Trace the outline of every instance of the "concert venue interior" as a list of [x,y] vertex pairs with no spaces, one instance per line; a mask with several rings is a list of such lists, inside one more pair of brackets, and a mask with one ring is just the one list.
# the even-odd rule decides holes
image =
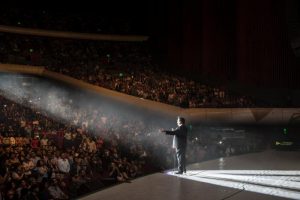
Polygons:
[[[150,200],[175,199],[231,200],[246,199],[300,199],[300,2],[296,0],[225,0],[166,1],[156,0],[121,2],[114,0],[98,5],[79,5],[71,7],[0,7],[0,199],[80,199],[87,200],[98,199],[111,200],[115,199]],[[186,127],[187,139],[185,152],[186,170],[176,174],[179,161],[178,148],[173,148],[173,137],[165,133],[173,133],[182,126]],[[178,116],[185,118],[185,123],[177,126],[176,121]]]

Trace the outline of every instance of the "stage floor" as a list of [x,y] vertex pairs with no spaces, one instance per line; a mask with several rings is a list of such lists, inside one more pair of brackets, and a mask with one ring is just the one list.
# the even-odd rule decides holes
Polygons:
[[84,200],[117,200],[121,199],[140,200],[196,200],[219,200],[223,199],[234,200],[255,200],[300,199],[300,152],[276,151],[265,151],[267,152],[254,153],[238,156],[227,157],[195,164],[189,165],[187,173],[182,175],[175,175],[172,170],[164,173],[157,173],[136,179],[129,183],[124,183],[111,187],[81,198]]

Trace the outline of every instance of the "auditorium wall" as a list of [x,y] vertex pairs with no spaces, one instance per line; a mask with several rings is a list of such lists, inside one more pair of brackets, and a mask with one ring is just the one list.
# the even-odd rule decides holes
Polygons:
[[167,52],[164,66],[171,71],[176,71],[197,78],[209,77],[213,79],[224,83],[235,82],[249,86],[255,87],[300,89],[300,80],[298,77],[300,73],[299,62],[296,58],[291,48],[286,19],[285,1],[277,0],[247,0],[243,1],[231,0],[200,0],[198,1],[185,1],[180,3],[170,2],[166,8],[168,24],[167,30]]

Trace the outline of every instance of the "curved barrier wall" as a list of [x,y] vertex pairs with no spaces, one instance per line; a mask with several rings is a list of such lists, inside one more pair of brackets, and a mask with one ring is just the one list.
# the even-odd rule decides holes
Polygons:
[[42,76],[45,70],[46,69],[42,66],[39,67],[26,65],[6,64],[0,64],[0,72],[14,73],[25,74],[39,75]]
[[64,83],[69,84],[82,89],[91,91],[105,98],[109,98],[118,102],[162,114],[167,115],[174,118],[179,115],[186,117],[190,123],[199,123],[203,124],[207,123],[220,124],[241,124],[258,125],[300,123],[300,108],[196,108],[184,109],[158,102],[143,99],[114,91],[90,84],[74,78],[46,70],[42,67],[36,67],[24,65],[0,64],[0,72],[4,72],[37,75],[42,76],[64,82]]
[[0,32],[13,33],[17,34],[30,35],[39,36],[54,37],[61,38],[76,39],[93,40],[97,40],[118,41],[139,42],[140,42],[148,40],[148,36],[130,35],[122,35],[104,34],[100,34],[80,33],[71,32],[59,31],[47,30],[37,29],[25,28],[9,26],[0,25]]

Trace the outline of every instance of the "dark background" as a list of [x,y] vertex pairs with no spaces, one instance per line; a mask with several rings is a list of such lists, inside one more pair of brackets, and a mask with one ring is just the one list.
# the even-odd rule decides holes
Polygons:
[[280,88],[299,89],[300,84],[299,77],[300,73],[299,58],[297,57],[295,45],[292,47],[293,40],[300,35],[292,30],[291,26],[300,26],[295,21],[299,20],[299,1],[263,0],[248,0],[244,1],[232,0],[200,0],[198,1],[185,1],[180,3],[176,2],[168,3],[164,6],[156,7],[162,17],[158,19],[155,15],[151,20],[153,28],[149,28],[150,34],[157,37],[157,46],[164,46],[158,54],[165,67],[171,70],[191,74],[197,77],[207,77],[225,83],[236,83],[254,87]]

